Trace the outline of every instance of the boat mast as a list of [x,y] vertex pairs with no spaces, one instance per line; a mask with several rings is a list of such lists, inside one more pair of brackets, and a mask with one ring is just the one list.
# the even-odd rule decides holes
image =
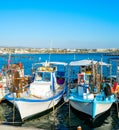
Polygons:
[[51,53],[52,45],[52,41],[50,41],[50,48],[49,57],[49,61],[50,63]]

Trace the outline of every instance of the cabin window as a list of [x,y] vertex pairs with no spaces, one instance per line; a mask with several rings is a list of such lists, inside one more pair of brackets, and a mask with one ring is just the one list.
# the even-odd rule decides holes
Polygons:
[[51,74],[48,72],[37,72],[35,80],[36,79],[38,81],[50,81],[51,79]]
[[65,72],[59,71],[57,71],[57,77],[60,77],[58,78],[63,77],[65,76]]
[[43,78],[43,73],[39,72],[37,72],[36,76],[36,80],[42,80]]
[[50,81],[51,79],[51,73],[47,72],[45,72],[44,75],[44,81]]

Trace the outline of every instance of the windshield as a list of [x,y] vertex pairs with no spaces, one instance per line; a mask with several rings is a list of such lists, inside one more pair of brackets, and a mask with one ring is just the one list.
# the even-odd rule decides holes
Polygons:
[[45,71],[44,76],[43,80],[46,81],[50,81],[51,79],[50,73],[49,72],[46,72]]
[[37,71],[35,80],[40,81],[50,81],[51,80],[51,76],[50,72],[38,72]]

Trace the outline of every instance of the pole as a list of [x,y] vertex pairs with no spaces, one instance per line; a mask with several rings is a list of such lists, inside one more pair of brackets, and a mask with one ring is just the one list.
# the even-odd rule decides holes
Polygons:
[[69,102],[69,127],[71,123],[70,120],[71,115],[70,104],[70,99]]
[[54,93],[53,95],[53,111],[54,123],[54,127],[55,125],[55,111],[54,100]]

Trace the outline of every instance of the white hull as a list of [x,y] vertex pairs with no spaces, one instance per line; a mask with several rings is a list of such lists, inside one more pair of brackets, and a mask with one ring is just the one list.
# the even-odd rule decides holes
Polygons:
[[90,117],[94,118],[98,115],[105,112],[110,109],[110,108],[112,104],[112,102],[110,103],[100,103],[96,102],[98,103],[90,102],[82,102],[74,101],[70,101],[71,106],[75,109],[86,114],[92,116]]
[[57,99],[43,102],[38,101],[40,102],[34,101],[30,102],[26,101],[19,101],[21,100],[17,101],[12,101],[13,105],[14,103],[18,109],[20,113],[21,119],[24,120],[35,115],[43,112],[52,108],[56,105],[57,105],[61,98],[57,100],[55,100]]

